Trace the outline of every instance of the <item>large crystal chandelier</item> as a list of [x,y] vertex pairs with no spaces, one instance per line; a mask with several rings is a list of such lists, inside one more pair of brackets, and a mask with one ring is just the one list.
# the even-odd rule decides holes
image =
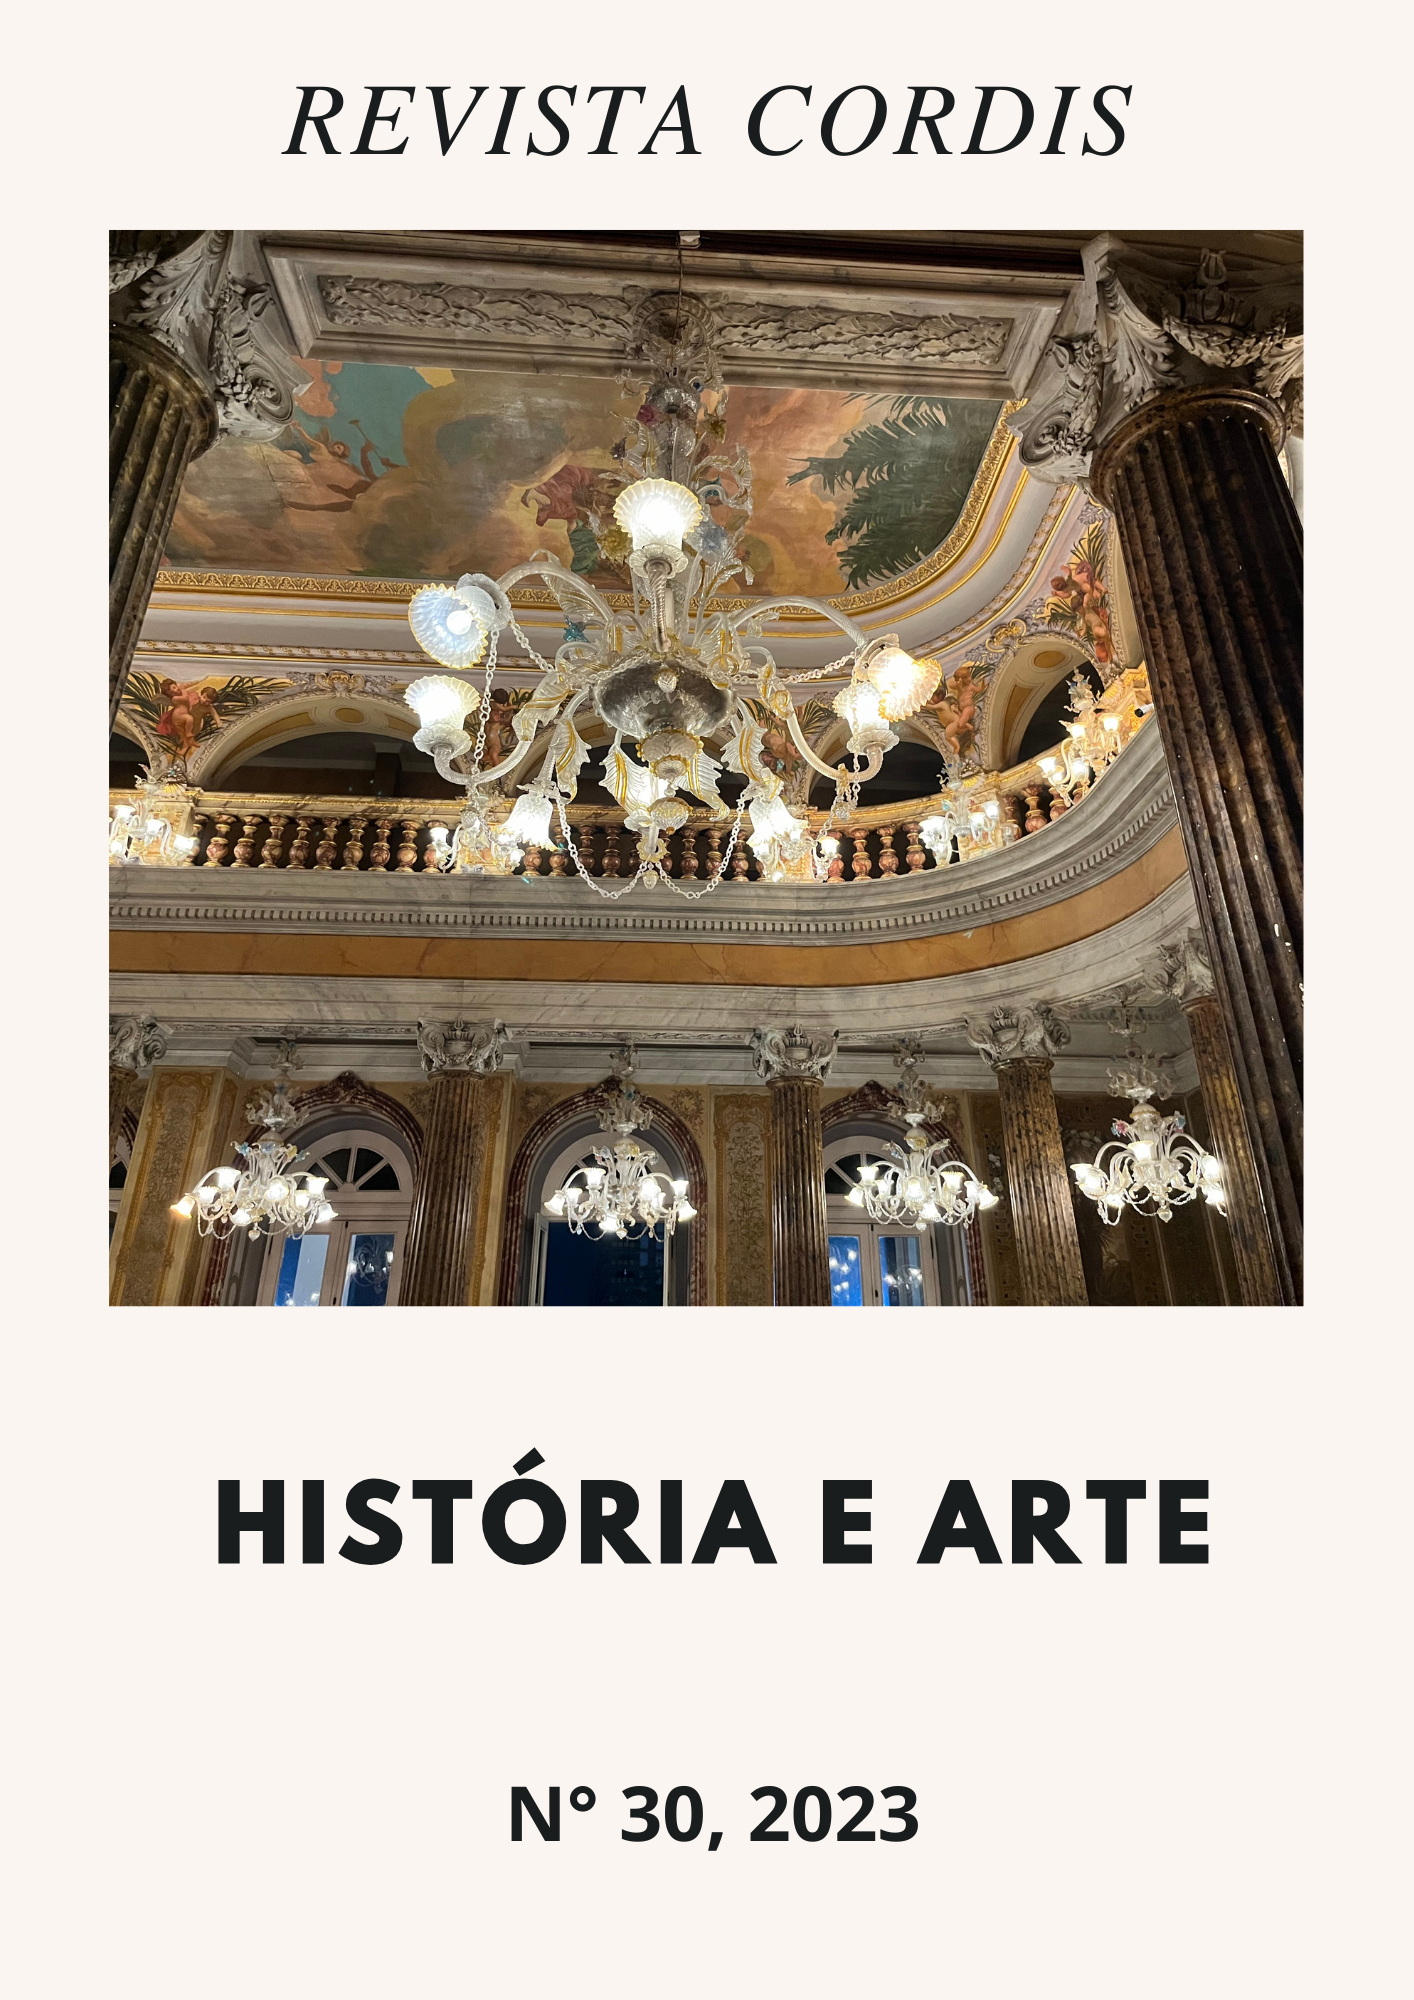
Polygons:
[[562,1187],[544,1202],[546,1214],[568,1223],[572,1233],[621,1239],[656,1238],[661,1228],[665,1240],[670,1239],[678,1223],[689,1221],[698,1212],[688,1198],[687,1179],[671,1179],[658,1169],[658,1153],[639,1144],[633,1134],[648,1130],[654,1113],[632,1083],[633,1049],[626,1045],[612,1058],[613,1086],[604,1093],[604,1143],[593,1147],[594,1165],[575,1167]]
[[1113,1121],[1114,1139],[1102,1146],[1094,1161],[1072,1164],[1081,1192],[1095,1202],[1105,1224],[1117,1224],[1126,1207],[1170,1221],[1173,1207],[1192,1201],[1199,1194],[1222,1214],[1227,1212],[1221,1162],[1187,1134],[1182,1113],[1162,1114],[1150,1099],[1172,1094],[1161,1068],[1139,1050],[1131,1049],[1128,1067],[1109,1071],[1111,1094],[1132,1099],[1129,1118]]
[[[748,838],[767,880],[823,880],[838,844],[829,832],[898,741],[891,726],[920,710],[940,681],[938,664],[909,656],[894,635],[872,637],[827,601],[792,594],[734,607],[723,593],[733,577],[753,581],[740,550],[752,508],[752,471],[747,453],[725,445],[726,390],[713,351],[711,317],[702,302],[679,290],[651,297],[638,309],[624,386],[650,380],[627,434],[613,450],[624,483],[588,516],[601,553],[627,569],[632,602],[621,614],[599,590],[543,551],[496,579],[475,572],[416,592],[408,616],[419,645],[441,668],[405,690],[421,724],[414,739],[448,781],[465,787],[467,802],[457,829],[440,840],[442,868],[509,874],[528,847],[548,844],[555,821],[578,874],[600,895],[616,899],[642,879],[694,899],[719,886],[748,816]],[[640,841],[636,873],[612,891],[590,876],[576,846],[567,812],[590,752],[580,729],[591,714],[611,732],[603,778]],[[761,638],[765,617],[786,605],[811,609],[842,630],[849,647],[824,667],[784,676]],[[508,629],[542,678],[514,719],[514,747],[490,769],[483,762],[498,642]],[[686,887],[666,873],[666,839],[690,817],[690,798],[732,825],[719,866],[703,887]],[[825,764],[806,741],[791,689],[848,670],[849,679],[832,704],[848,728],[849,766]],[[833,805],[819,833],[784,800],[784,780],[764,751],[766,735],[784,726],[806,763],[834,783]],[[509,593],[530,577],[544,582],[566,618],[566,638],[551,661],[539,656],[515,617]],[[517,770],[527,771],[536,768],[503,824],[492,819],[490,791]],[[723,769],[745,780],[733,813],[717,788]]]
[[274,1235],[304,1236],[311,1228],[334,1219],[335,1211],[323,1197],[328,1180],[298,1167],[305,1155],[279,1136],[299,1115],[289,1096],[289,1079],[296,1062],[294,1043],[280,1042],[276,1062],[277,1082],[264,1088],[247,1106],[247,1115],[269,1135],[253,1143],[237,1142],[234,1150],[242,1165],[214,1167],[171,1208],[183,1220],[195,1216],[200,1233],[222,1240],[243,1229],[251,1240]]
[[890,1142],[885,1149],[894,1164],[866,1161],[860,1169],[860,1178],[847,1197],[850,1203],[864,1208],[873,1222],[914,1228],[921,1234],[930,1224],[965,1225],[977,1211],[993,1207],[999,1198],[963,1163],[952,1157],[947,1142],[929,1142],[923,1126],[941,1114],[941,1107],[928,1099],[922,1076],[923,1053],[915,1037],[899,1042],[894,1060],[901,1073],[899,1092],[905,1107],[906,1141],[902,1148]]

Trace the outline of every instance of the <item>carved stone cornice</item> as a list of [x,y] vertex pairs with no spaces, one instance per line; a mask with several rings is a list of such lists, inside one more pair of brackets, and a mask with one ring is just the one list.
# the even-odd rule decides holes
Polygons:
[[1072,325],[1049,342],[1033,382],[1027,407],[1010,422],[1021,440],[1020,459],[1034,477],[1060,483],[1091,484],[1099,449],[1134,413],[1169,396],[1226,390],[1259,407],[1279,439],[1286,429],[1299,436],[1302,425],[1303,350],[1300,267],[1233,258],[1215,250],[1167,255],[1148,245],[1142,251],[1107,233],[1094,238],[1083,250],[1084,281],[1073,303]]
[[1051,1062],[1070,1042],[1070,1028],[1048,1004],[1039,1002],[1033,1006],[1021,1008],[999,1007],[980,1019],[968,1019],[963,1024],[968,1039],[994,1071],[1014,1062],[1030,1060]]
[[768,1083],[799,1079],[821,1082],[828,1076],[839,1043],[839,1029],[827,1033],[813,1033],[798,1023],[785,1028],[759,1027],[753,1033],[751,1041],[755,1071]]
[[135,250],[123,242],[110,246],[110,293],[117,302],[116,315],[125,326],[142,331],[166,349],[210,396],[216,408],[220,435],[271,442],[294,415],[294,399],[306,380],[292,358],[280,306],[266,277],[254,242],[244,231],[206,230],[192,237],[174,236],[170,243]]
[[504,1022],[497,1019],[488,1025],[475,1025],[457,1020],[444,1023],[420,1019],[417,1024],[416,1043],[422,1069],[426,1075],[466,1072],[480,1076],[496,1072],[503,1065],[505,1045],[512,1039]]
[[150,1016],[110,1016],[110,1069],[118,1069],[137,1075],[146,1075],[166,1051],[173,1031]]

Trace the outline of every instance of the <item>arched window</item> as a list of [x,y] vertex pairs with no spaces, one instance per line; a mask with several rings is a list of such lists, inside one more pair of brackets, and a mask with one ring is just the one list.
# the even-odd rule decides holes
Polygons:
[[400,1144],[374,1129],[326,1121],[315,1137],[300,1133],[295,1141],[308,1156],[308,1169],[327,1178],[326,1197],[336,1212],[333,1220],[300,1238],[276,1237],[263,1244],[253,1303],[277,1306],[380,1307],[397,1303],[413,1183],[412,1166]]
[[871,1222],[865,1210],[850,1204],[848,1197],[866,1163],[890,1164],[885,1143],[898,1143],[902,1135],[880,1124],[831,1133],[824,1152],[832,1306],[920,1307],[971,1304],[972,1292],[965,1230],[936,1225],[921,1232]]
[[[544,1213],[545,1198],[559,1189],[576,1166],[593,1163],[593,1146],[605,1144],[598,1120],[583,1118],[555,1135],[536,1162],[528,1182],[529,1204],[534,1220],[525,1303],[550,1306],[656,1306],[687,1303],[691,1223],[679,1225],[670,1241],[643,1237],[636,1240],[600,1239],[572,1232],[568,1224]],[[659,1154],[659,1166],[670,1177],[684,1177],[687,1171],[670,1139],[655,1126],[641,1140]]]

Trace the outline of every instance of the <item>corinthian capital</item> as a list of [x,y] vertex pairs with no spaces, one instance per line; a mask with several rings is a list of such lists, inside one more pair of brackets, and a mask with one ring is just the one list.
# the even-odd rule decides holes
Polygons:
[[306,381],[288,349],[292,346],[254,238],[244,231],[208,230],[191,237],[179,233],[145,246],[119,236],[110,246],[110,289],[118,303],[115,313],[165,346],[209,392],[216,404],[221,434],[267,442],[277,437],[293,416],[295,396]]
[[1106,233],[1095,238],[1082,251],[1084,275],[1067,332],[1050,340],[1032,380],[1027,404],[1010,422],[1021,441],[1019,457],[1033,476],[1058,483],[1086,483],[1096,449],[1124,418],[1166,391],[1217,385],[1255,390],[1277,405],[1291,434],[1302,428],[1301,268],[1217,251],[1138,248]]
[[968,1038],[992,1069],[1020,1059],[1053,1059],[1070,1041],[1070,1029],[1048,1005],[1041,1003],[1033,1007],[1018,1009],[998,1007],[981,1020],[966,1020],[963,1025]]
[[165,1054],[170,1038],[170,1030],[151,1017],[110,1017],[110,1068],[125,1070],[135,1074],[144,1074]]
[[478,1075],[487,1075],[501,1069],[505,1047],[511,1038],[505,1024],[498,1020],[488,1025],[474,1025],[459,1021],[444,1023],[418,1021],[416,1039],[422,1070],[429,1075],[453,1072],[467,1072]]
[[1193,927],[1178,941],[1160,946],[1158,952],[1145,968],[1142,983],[1145,990],[1157,997],[1175,1002],[1181,1007],[1211,996],[1215,991],[1213,975],[1201,932]]
[[785,1029],[765,1027],[754,1030],[751,1042],[756,1073],[768,1082],[791,1078],[803,1078],[824,1081],[833,1062],[839,1039],[839,1030],[827,1034],[812,1034],[801,1025],[795,1024]]

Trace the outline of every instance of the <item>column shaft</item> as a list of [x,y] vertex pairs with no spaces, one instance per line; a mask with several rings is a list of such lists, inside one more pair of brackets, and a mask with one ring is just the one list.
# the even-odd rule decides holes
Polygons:
[[1301,1179],[1301,851],[1302,599],[1300,526],[1275,454],[1282,421],[1273,404],[1248,390],[1202,387],[1163,395],[1122,422],[1095,457],[1094,490],[1116,514],[1205,936],[1231,1052],[1283,1302],[1300,1301],[1302,1255]]
[[471,1302],[479,1223],[483,1210],[492,1131],[491,1099],[500,1084],[467,1072],[451,1072],[436,1078],[414,1193],[399,1303],[422,1306],[468,1306]]
[[1078,1236],[1055,1099],[1050,1082],[1051,1061],[1044,1057],[1022,1057],[994,1064],[998,1082],[1006,1165],[1023,1303],[1034,1306],[1085,1306],[1088,1302]]
[[788,1077],[771,1080],[773,1256],[777,1306],[827,1306],[831,1304],[821,1116],[821,1081],[812,1078]]
[[1262,1202],[1262,1192],[1252,1152],[1232,1058],[1231,1045],[1216,997],[1204,996],[1184,1004],[1214,1151],[1222,1162],[1227,1193],[1227,1218],[1239,1288],[1244,1306],[1284,1304]]
[[187,464],[215,440],[217,421],[215,405],[206,390],[161,343],[135,327],[110,325],[110,724],[115,719]]

